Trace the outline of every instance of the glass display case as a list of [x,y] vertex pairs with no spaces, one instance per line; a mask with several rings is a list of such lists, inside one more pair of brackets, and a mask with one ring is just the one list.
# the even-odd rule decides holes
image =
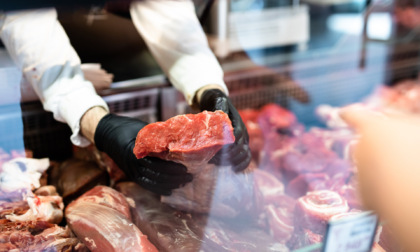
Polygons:
[[[206,146],[196,151],[197,143],[174,158],[169,149],[151,155],[181,163],[193,174],[193,180],[172,192],[172,196],[159,196],[133,182],[135,178],[125,175],[108,155],[100,151],[93,145],[83,148],[72,145],[70,127],[54,119],[53,114],[45,109],[3,45],[0,50],[0,125],[0,238],[0,251],[204,251],[333,251],[330,233],[335,223],[355,223],[367,214],[358,191],[358,171],[352,159],[352,151],[359,137],[339,116],[339,109],[349,104],[360,103],[379,111],[389,108],[417,115],[420,107],[419,52],[420,9],[415,1],[306,0],[299,1],[243,0],[194,1],[198,18],[205,32],[209,45],[221,66],[231,102],[238,111],[247,129],[252,160],[244,171],[234,172],[229,165],[215,165],[210,159],[219,151],[227,150],[204,139]],[[128,1],[97,1],[90,3],[58,4],[47,1],[38,7],[57,7],[58,19],[83,64],[99,64],[102,69],[114,75],[114,81],[107,87],[95,90],[107,104],[111,113],[152,123],[169,120],[178,124],[178,115],[203,113],[195,106],[190,106],[182,93],[172,86],[131,21]],[[402,251],[388,226],[375,218],[367,240],[356,247],[349,239],[342,251]],[[185,128],[177,137],[184,140],[202,124],[193,116],[189,121],[179,123]],[[145,141],[152,144],[168,137],[173,125],[169,123]],[[204,124],[218,120],[213,114]],[[188,151],[196,152],[202,158],[192,157]],[[20,4],[5,9],[22,9]]]

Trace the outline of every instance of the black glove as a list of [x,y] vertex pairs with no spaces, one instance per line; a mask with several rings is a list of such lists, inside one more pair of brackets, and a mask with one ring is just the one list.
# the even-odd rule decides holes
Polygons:
[[249,137],[245,126],[238,112],[229,99],[220,89],[216,89],[205,90],[201,97],[199,105],[201,111],[205,110],[212,111],[220,110],[228,114],[234,128],[235,142],[232,144],[224,146],[215,156],[210,162],[220,165],[232,165],[233,171],[241,171],[248,167],[251,160],[251,153],[249,147]]
[[103,151],[109,155],[114,161],[125,173],[128,178],[136,182],[144,188],[156,193],[164,195],[170,195],[172,189],[178,188],[182,185],[192,180],[192,175],[187,173],[187,168],[181,164],[152,157],[147,157],[140,159],[135,158],[133,151],[137,134],[147,123],[133,118],[118,116],[110,113],[101,119],[96,129],[94,139],[98,150]]

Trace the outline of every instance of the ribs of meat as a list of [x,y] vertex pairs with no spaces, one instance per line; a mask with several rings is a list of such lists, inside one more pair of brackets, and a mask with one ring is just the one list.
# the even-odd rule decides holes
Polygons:
[[98,186],[84,194],[68,206],[65,211],[67,222],[70,227],[79,239],[92,251],[104,252],[111,251],[141,251],[148,252],[157,251],[156,247],[150,243],[147,238],[131,221],[128,203],[122,194],[110,188],[102,186]]
[[193,181],[181,188],[173,190],[171,196],[161,198],[162,201],[178,209],[203,213],[210,213],[226,217],[235,217],[243,210],[255,207],[253,203],[253,185],[251,176],[246,173],[234,173],[229,166],[217,167],[207,162],[225,145],[233,143],[235,139],[231,122],[227,114],[221,111],[211,112],[205,111],[198,114],[191,114],[175,116],[164,122],[149,124],[139,131],[134,149],[134,153],[138,159],[147,156],[152,156],[184,164],[194,177]]

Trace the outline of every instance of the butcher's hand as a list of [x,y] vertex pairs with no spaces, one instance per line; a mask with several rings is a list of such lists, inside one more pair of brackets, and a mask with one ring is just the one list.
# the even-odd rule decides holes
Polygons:
[[234,130],[235,141],[233,144],[227,145],[220,150],[210,162],[220,165],[231,165],[234,171],[238,172],[247,168],[251,160],[251,154],[249,146],[249,138],[247,130],[238,112],[230,100],[224,92],[219,89],[209,89],[200,94],[199,93],[198,104],[201,110],[213,111],[220,110],[226,113],[229,117],[232,123]]
[[146,157],[138,160],[133,153],[137,134],[147,123],[133,118],[119,116],[112,114],[108,114],[102,118],[99,122],[94,135],[94,140],[98,150],[106,152],[124,172],[129,179],[133,180],[146,189],[162,195],[170,195],[172,190],[178,188],[192,180],[192,175],[187,173],[186,167],[180,164],[152,157]]

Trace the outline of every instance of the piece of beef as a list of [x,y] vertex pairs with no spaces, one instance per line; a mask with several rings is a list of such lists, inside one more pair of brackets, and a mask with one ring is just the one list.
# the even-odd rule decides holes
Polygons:
[[159,251],[166,252],[170,251],[175,252],[180,251],[185,252],[208,251],[288,251],[285,246],[275,241],[266,233],[262,230],[257,229],[249,219],[235,220],[220,220],[211,216],[200,214],[182,212],[160,202],[158,196],[142,188],[138,185],[132,182],[125,182],[117,184],[117,189],[127,197],[132,198],[136,206],[132,210],[133,219],[135,223],[149,238],[156,246]]
[[262,131],[257,121],[258,115],[259,115],[259,111],[255,109],[243,109],[245,110],[240,110],[238,111],[247,129],[247,130],[249,137],[249,145],[252,155],[253,160],[258,163],[259,162],[260,154],[264,147],[264,139]]
[[307,192],[319,190],[324,190],[328,189],[329,185],[329,181],[330,179],[328,175],[324,173],[305,173],[301,174],[289,182],[286,188],[286,191],[288,195],[294,198],[298,198],[304,196]]
[[296,118],[294,114],[278,105],[273,103],[265,105],[266,106],[262,107],[260,113],[258,117],[258,122],[261,128],[264,135],[270,132],[276,131],[279,129],[283,129],[287,128],[291,126],[296,122]]
[[325,232],[327,223],[330,218],[335,215],[349,211],[349,208],[345,199],[341,197],[338,193],[331,191],[326,190],[317,191],[309,192],[304,196],[298,199],[295,210],[295,226],[306,229],[310,230],[318,234],[322,234]]
[[87,191],[91,189],[97,185],[109,185],[109,177],[106,170],[102,169],[93,161],[87,161],[76,159],[72,159],[64,162],[60,165],[54,167],[50,174],[49,183],[55,186],[60,194],[63,198],[64,202],[67,204],[69,203]]
[[130,215],[128,211],[128,204],[125,200],[124,196],[118,192],[110,188],[99,186],[87,192],[79,198],[71,203],[66,209],[66,219],[70,227],[81,241],[92,251],[99,251],[103,252],[110,251],[158,251],[149,241],[145,235],[131,222]]
[[149,124],[139,131],[133,151],[137,158],[142,158],[146,156],[152,156],[187,164],[196,163],[200,164],[209,160],[221,149],[223,145],[233,143],[235,139],[231,122],[227,114],[221,111],[211,112],[205,111],[198,114],[189,114],[176,116],[164,122],[160,122]]
[[234,142],[233,128],[227,114],[221,111],[211,112],[204,111],[198,114],[181,115],[171,118],[165,122],[151,123],[138,132],[134,152],[139,159],[147,155],[182,163],[194,177],[192,182],[179,189],[174,189],[171,196],[161,198],[162,201],[178,209],[203,213],[210,213],[226,217],[234,217],[254,207],[253,200],[253,176],[245,172],[235,174],[229,166],[219,167],[207,163],[223,146]]
[[11,249],[17,249],[17,251],[67,251],[65,252],[71,251],[88,252],[87,248],[73,235],[69,228],[65,227],[65,228],[43,221],[34,221],[14,222],[4,219],[0,221],[0,251],[8,251]]

